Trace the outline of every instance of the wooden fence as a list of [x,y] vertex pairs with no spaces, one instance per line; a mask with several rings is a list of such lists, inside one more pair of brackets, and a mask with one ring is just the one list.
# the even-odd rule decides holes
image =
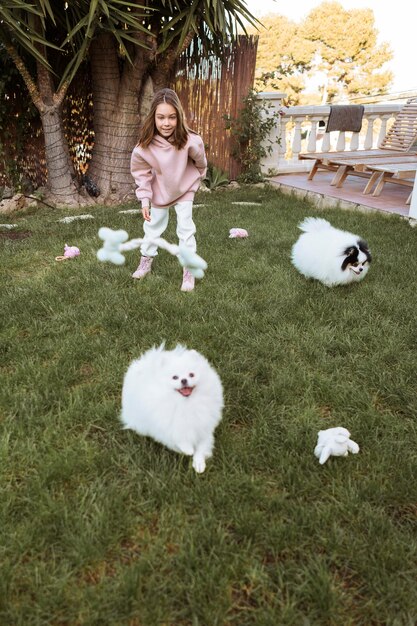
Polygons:
[[223,61],[212,57],[201,57],[196,63],[190,49],[180,57],[176,78],[172,86],[177,93],[184,108],[189,126],[201,135],[205,143],[209,162],[228,173],[229,179],[235,179],[240,172],[240,165],[232,158],[232,140],[230,131],[226,129],[225,114],[235,119],[241,107],[243,98],[247,96],[254,83],[258,36],[239,36],[235,45],[230,47]]
[[[184,107],[188,124],[202,136],[206,145],[209,162],[227,172],[229,178],[234,179],[240,172],[239,164],[231,157],[231,133],[225,129],[224,114],[236,118],[243,99],[253,87],[257,47],[257,36],[246,37],[240,36],[237,41],[227,52],[223,61],[213,57],[201,57],[195,62],[190,51],[185,52],[179,61],[176,77],[172,86],[177,92]],[[13,179],[20,178],[29,179],[35,188],[45,184],[47,175],[42,128],[38,114],[33,115],[33,107],[22,106],[28,96],[24,92],[24,88],[17,85],[8,94],[7,124],[0,125],[0,185],[13,185]],[[77,172],[83,174],[88,166],[94,143],[93,118],[93,101],[85,73],[73,81],[63,107],[63,121],[71,155]]]

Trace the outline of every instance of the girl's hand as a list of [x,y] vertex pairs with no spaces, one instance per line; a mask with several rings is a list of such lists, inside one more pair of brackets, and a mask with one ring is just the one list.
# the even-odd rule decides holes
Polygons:
[[150,213],[150,208],[148,207],[142,207],[142,215],[144,220],[148,222],[152,221],[151,220]]

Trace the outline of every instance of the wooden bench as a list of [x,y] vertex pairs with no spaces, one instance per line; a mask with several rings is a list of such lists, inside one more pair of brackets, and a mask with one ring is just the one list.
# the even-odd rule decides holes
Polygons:
[[[370,178],[363,192],[365,194],[370,194],[374,185],[376,185],[372,195],[375,196],[379,196],[386,182],[389,182],[410,187],[413,188],[417,167],[417,161],[415,158],[414,162],[389,164],[373,165],[368,165],[368,169],[372,171]],[[411,200],[411,192],[406,202],[408,205]]]
[[371,175],[369,171],[373,165],[378,166],[383,163],[383,165],[415,163],[417,160],[417,155],[415,154],[406,155],[396,153],[398,154],[387,156],[381,159],[381,156],[370,158],[365,157],[353,159],[338,159],[332,160],[332,164],[337,168],[336,173],[330,184],[339,188],[340,188],[349,174],[354,174],[358,176],[362,176],[367,178]]

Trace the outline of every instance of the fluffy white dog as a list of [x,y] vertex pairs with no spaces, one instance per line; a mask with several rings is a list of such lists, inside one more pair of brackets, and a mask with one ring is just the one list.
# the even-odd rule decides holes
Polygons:
[[177,452],[193,457],[193,466],[196,472],[201,473],[205,471],[206,461],[212,454],[214,442],[214,431],[221,419],[223,406],[223,391],[220,378],[204,356],[197,352],[178,345],[172,350],[165,350],[164,344],[147,351],[138,359],[131,363],[125,375],[122,392],[122,403],[121,420],[125,428],[132,429],[141,435],[148,436]]
[[313,278],[328,286],[340,285],[362,280],[368,272],[370,263],[372,259],[368,244],[358,236],[347,231],[340,230],[334,227],[325,219],[308,217],[298,226],[303,233],[294,245],[292,249],[291,259],[293,264],[299,272],[308,278]]

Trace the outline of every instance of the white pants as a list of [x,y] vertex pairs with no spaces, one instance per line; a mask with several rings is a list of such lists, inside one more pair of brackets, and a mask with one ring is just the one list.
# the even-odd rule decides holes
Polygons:
[[[157,255],[157,246],[147,241],[162,236],[168,225],[169,217],[169,208],[159,208],[151,207],[150,216],[152,217],[150,222],[144,221],[144,241],[140,247],[142,256],[153,257]],[[183,201],[174,205],[177,217],[177,227],[176,231],[179,241],[188,247],[194,252],[196,252],[196,243],[195,236],[196,228],[192,218],[193,201]]]

